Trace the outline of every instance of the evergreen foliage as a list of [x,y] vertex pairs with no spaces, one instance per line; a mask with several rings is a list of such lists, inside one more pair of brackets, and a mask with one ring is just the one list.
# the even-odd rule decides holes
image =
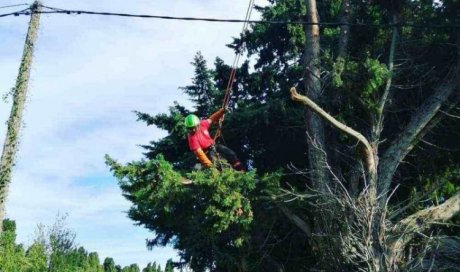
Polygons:
[[279,175],[275,174],[258,178],[254,172],[236,172],[228,167],[220,171],[214,168],[209,170],[187,173],[186,177],[194,182],[189,187],[183,184],[184,179],[180,172],[175,171],[172,165],[164,159],[162,155],[158,155],[156,159],[139,161],[123,166],[107,156],[105,160],[119,180],[124,196],[134,203],[127,215],[139,224],[151,229],[157,234],[155,238],[148,241],[148,247],[161,246],[173,244],[184,260],[190,261],[190,265],[193,269],[202,270],[212,266],[214,261],[231,264],[235,253],[249,246],[249,238],[254,230],[252,224],[254,215],[252,205],[266,201],[272,191],[276,191],[279,183]]

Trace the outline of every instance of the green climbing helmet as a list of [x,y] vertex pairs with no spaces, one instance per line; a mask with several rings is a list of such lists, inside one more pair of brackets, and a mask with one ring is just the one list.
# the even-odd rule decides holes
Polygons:
[[200,120],[196,115],[192,114],[189,114],[185,119],[185,125],[187,128],[191,128],[195,127],[200,124]]

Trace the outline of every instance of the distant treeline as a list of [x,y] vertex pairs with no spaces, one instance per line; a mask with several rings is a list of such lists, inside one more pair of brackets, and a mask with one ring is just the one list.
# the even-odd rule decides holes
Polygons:
[[25,248],[24,245],[16,243],[16,222],[8,219],[3,220],[4,230],[0,238],[0,271],[5,272],[108,272],[173,272],[172,260],[168,261],[164,270],[155,262],[149,264],[141,270],[138,264],[133,264],[123,267],[116,264],[113,258],[108,257],[101,263],[97,252],[93,252],[89,253],[85,248],[76,244],[75,239],[76,236],[74,232],[66,228],[64,222],[65,217],[60,217],[53,226],[49,227],[39,225],[35,234],[34,241],[29,247]]

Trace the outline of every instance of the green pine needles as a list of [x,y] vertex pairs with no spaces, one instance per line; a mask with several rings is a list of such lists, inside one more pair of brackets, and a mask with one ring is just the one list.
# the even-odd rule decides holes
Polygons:
[[[117,177],[124,196],[133,203],[127,215],[138,224],[154,231],[156,237],[148,242],[149,247],[160,245],[172,244],[176,249],[181,250],[184,258],[188,259],[193,255],[195,261],[199,261],[200,257],[204,260],[212,260],[207,255],[212,254],[223,260],[246,245],[251,235],[254,214],[252,206],[255,202],[265,201],[270,194],[278,190],[280,174],[273,174],[260,178],[253,172],[238,172],[226,167],[221,171],[214,168],[183,174],[174,170],[172,164],[165,160],[163,156],[159,154],[154,160],[143,160],[122,165],[106,155],[106,163]],[[185,177],[194,183],[184,184]]]

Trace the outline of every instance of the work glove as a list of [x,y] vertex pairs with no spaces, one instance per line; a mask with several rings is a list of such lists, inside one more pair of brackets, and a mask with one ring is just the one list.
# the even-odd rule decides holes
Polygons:
[[217,112],[216,112],[212,114],[209,118],[210,119],[211,119],[213,123],[215,123],[219,121],[225,113],[226,109],[224,108],[219,109]]
[[212,163],[204,152],[200,147],[199,149],[195,150],[194,153],[201,164],[206,168],[210,168],[212,165]]

